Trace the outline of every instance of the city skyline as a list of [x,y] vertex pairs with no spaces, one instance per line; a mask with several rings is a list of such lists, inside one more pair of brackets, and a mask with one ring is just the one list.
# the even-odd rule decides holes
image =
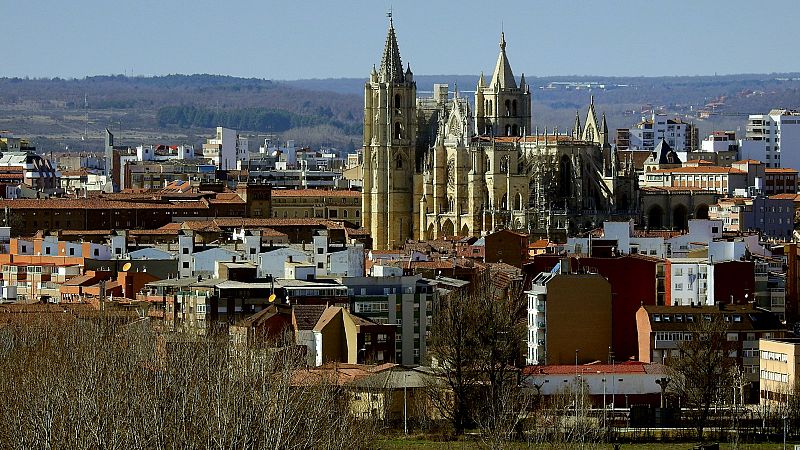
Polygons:
[[780,30],[789,30],[798,17],[798,6],[788,1],[770,2],[768,29],[762,15],[752,14],[741,0],[725,2],[725,9],[712,2],[700,2],[667,8],[662,5],[629,1],[616,2],[613,8],[588,8],[581,2],[567,1],[554,8],[543,1],[507,4],[504,11],[493,11],[475,1],[460,2],[458,9],[445,2],[410,2],[397,6],[384,1],[308,2],[305,9],[282,3],[268,4],[243,0],[221,7],[210,1],[195,2],[190,10],[177,1],[149,1],[118,5],[112,11],[97,0],[86,0],[76,3],[36,2],[3,5],[7,25],[5,77],[79,77],[110,74],[159,75],[174,73],[209,73],[280,80],[314,78],[365,77],[372,65],[378,64],[387,26],[386,12],[392,9],[404,64],[409,62],[416,74],[476,74],[491,71],[501,29],[506,33],[509,57],[518,72],[531,76],[578,75],[617,76],[704,75],[744,73],[794,72],[800,70],[786,55],[793,54],[791,41],[773,37],[767,41],[753,37],[779,35]]

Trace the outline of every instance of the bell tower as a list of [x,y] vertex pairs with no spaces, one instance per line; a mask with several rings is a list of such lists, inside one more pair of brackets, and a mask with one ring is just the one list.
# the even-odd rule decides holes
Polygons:
[[364,116],[362,218],[364,227],[370,230],[374,249],[391,249],[401,245],[413,236],[413,198],[415,163],[414,152],[417,136],[416,107],[416,85],[409,65],[404,72],[390,12],[388,31],[380,68],[373,67],[369,81],[365,82],[364,105]]
[[481,135],[508,136],[522,136],[530,133],[531,119],[530,91],[523,73],[518,87],[506,53],[506,42],[502,31],[499,42],[500,51],[491,81],[488,86],[482,73],[479,79],[475,94],[476,114],[476,132]]

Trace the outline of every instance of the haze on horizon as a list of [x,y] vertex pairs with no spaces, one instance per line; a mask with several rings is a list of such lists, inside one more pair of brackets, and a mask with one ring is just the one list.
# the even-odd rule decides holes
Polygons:
[[[80,77],[109,74],[150,75],[206,73],[281,80],[316,78],[366,77],[373,64],[379,64],[387,27],[386,13],[391,3],[365,0],[310,0],[303,3],[249,0],[213,1],[146,0],[110,3],[99,0],[77,0],[73,2],[0,0],[0,9],[4,17],[4,61],[0,77]],[[491,73],[495,61],[500,30],[505,30],[509,58],[517,76],[591,75],[602,76],[654,76],[800,72],[794,31],[800,18],[800,5],[794,0],[779,0],[758,4],[742,0],[651,2],[620,0],[610,2],[560,1],[507,1],[503,10],[494,10],[487,1],[465,0],[460,2],[408,0],[394,5],[393,16],[404,64],[410,62],[415,74],[466,74]]]

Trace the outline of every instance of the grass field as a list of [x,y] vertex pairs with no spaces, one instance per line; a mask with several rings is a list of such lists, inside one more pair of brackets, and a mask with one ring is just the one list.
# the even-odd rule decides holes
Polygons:
[[[377,442],[377,448],[384,449],[445,450],[453,450],[468,449],[480,447],[479,443],[472,441],[438,442],[427,440],[407,439],[388,439]],[[574,449],[581,448],[603,450],[613,450],[613,444],[598,444],[581,446],[577,444],[529,444],[520,443],[506,447],[512,449],[551,450]],[[692,449],[695,444],[691,443],[653,443],[651,444],[620,444],[620,450],[653,450]],[[720,450],[730,450],[737,448],[743,450],[779,450],[783,448],[783,444],[740,444],[736,447],[727,443],[720,443]],[[787,449],[794,449],[794,444],[787,444]]]

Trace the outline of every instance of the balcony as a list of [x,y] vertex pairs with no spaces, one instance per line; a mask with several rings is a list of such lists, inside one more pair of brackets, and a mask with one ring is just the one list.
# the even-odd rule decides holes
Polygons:
[[673,349],[677,348],[677,346],[674,340],[655,339],[654,342],[654,349]]

